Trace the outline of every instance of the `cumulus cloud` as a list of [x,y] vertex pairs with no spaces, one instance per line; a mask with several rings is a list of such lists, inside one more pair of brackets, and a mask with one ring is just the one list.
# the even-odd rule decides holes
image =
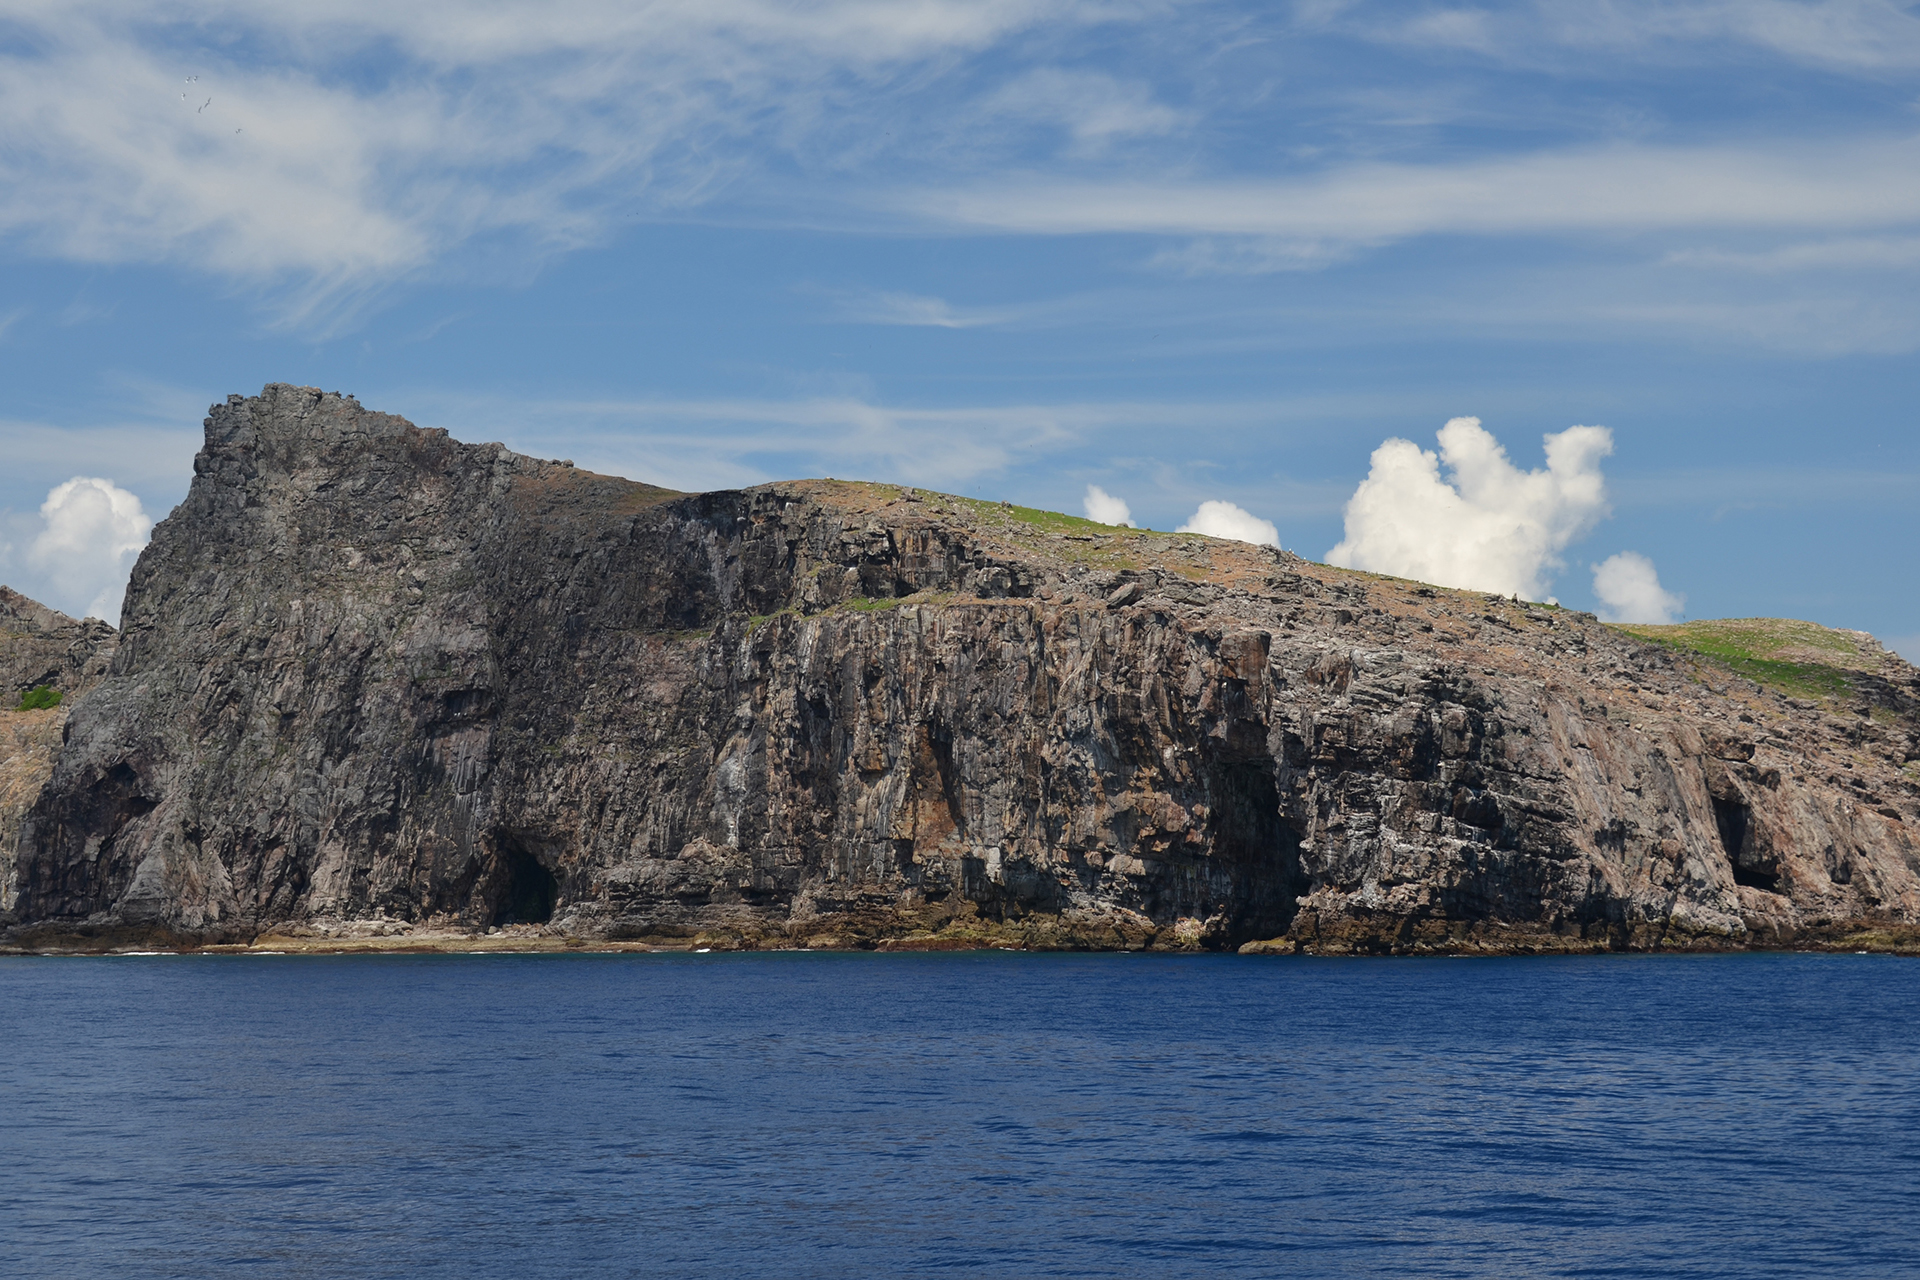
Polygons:
[[1277,528],[1272,522],[1261,519],[1232,503],[1218,500],[1209,500],[1201,503],[1193,516],[1175,531],[1183,533],[1193,533],[1275,547],[1280,546]]
[[102,478],[75,477],[53,488],[40,509],[40,526],[23,557],[28,576],[25,589],[51,606],[117,623],[126,583],[135,559],[146,544],[153,524],[135,495]]
[[1089,484],[1083,502],[1083,508],[1088,519],[1107,525],[1134,527],[1129,506],[1124,500],[1108,493],[1098,486]]
[[1438,433],[1438,454],[1401,438],[1389,439],[1373,452],[1370,472],[1346,505],[1344,539],[1327,553],[1328,563],[1456,587],[1471,588],[1540,599],[1561,563],[1558,553],[1609,514],[1600,461],[1612,452],[1612,434],[1604,427],[1577,426],[1544,437],[1547,468],[1521,472],[1477,417],[1452,418]]
[[1592,566],[1594,593],[1602,604],[1601,615],[1606,621],[1665,624],[1678,621],[1685,602],[1685,596],[1665,590],[1661,585],[1653,562],[1639,553],[1629,551],[1618,553]]

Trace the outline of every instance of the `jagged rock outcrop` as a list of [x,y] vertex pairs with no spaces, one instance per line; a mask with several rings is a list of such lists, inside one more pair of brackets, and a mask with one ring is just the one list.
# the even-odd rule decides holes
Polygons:
[[0,710],[16,706],[24,693],[38,686],[50,686],[65,695],[84,693],[103,679],[117,639],[114,628],[99,619],[76,620],[0,585]]
[[109,678],[72,708],[65,747],[21,826],[7,918],[20,945],[142,937],[192,943],[370,927],[401,932],[531,923],[565,936],[752,945],[1231,946],[1373,950],[1731,945],[1908,938],[1920,915],[1915,671],[1864,641],[1877,680],[1865,702],[1793,700],[1576,614],[1317,566],[1246,544],[1132,531],[883,485],[807,481],[688,496],[454,440],[331,394],[281,385],[214,407],[189,497],[156,531],[133,576]]
[[[118,636],[111,626],[97,619],[75,620],[0,585],[0,912],[11,906],[18,835],[23,818],[44,787],[61,744],[63,726],[75,698],[85,694],[104,677]],[[20,710],[23,695],[41,685],[59,691],[64,702],[57,707]]]

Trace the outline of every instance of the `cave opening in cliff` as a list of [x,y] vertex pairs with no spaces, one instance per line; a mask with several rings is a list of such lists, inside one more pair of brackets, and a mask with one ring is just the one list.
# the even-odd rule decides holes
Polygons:
[[545,923],[551,919],[557,897],[557,880],[553,873],[541,864],[534,855],[516,842],[503,840],[499,849],[504,866],[504,881],[491,923],[496,926]]
[[1712,802],[1716,825],[1723,848],[1737,867],[1745,844],[1749,815],[1747,806],[1736,801],[1714,797]]
[[1737,885],[1773,892],[1777,891],[1779,876],[1752,865],[1752,859],[1747,857],[1751,814],[1748,806],[1736,800],[1716,798],[1712,800],[1716,826],[1722,845],[1730,860],[1734,880]]
[[1296,897],[1310,887],[1300,865],[1301,833],[1284,817],[1278,788],[1270,765],[1263,762],[1235,762],[1216,765],[1211,771],[1211,799],[1215,816],[1215,851],[1226,862],[1247,868],[1253,875],[1245,898],[1248,916],[1243,926],[1253,934],[1269,936],[1287,929],[1297,909]]

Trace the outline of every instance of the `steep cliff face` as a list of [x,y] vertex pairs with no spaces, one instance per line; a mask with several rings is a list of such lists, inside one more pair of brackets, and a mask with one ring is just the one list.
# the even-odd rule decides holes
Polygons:
[[10,917],[17,940],[146,936],[205,941],[354,928],[400,931],[530,924],[570,936],[753,945],[1227,946],[1264,938],[1323,950],[1714,945],[1904,936],[1920,919],[1915,671],[1862,638],[1848,640],[1859,679],[1819,701],[1772,692],[1704,659],[1563,612],[1331,569],[1240,543],[1128,530],[882,485],[806,482],[687,496],[460,442],[315,390],[278,386],[214,407],[189,499],[158,528],[133,577],[110,677],[73,709],[57,765],[22,824]]

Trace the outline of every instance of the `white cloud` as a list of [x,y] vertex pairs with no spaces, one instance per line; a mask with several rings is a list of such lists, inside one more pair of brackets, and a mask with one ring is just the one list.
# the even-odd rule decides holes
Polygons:
[[[1374,391],[1228,402],[1112,400],[918,406],[886,403],[866,385],[789,398],[627,399],[580,400],[464,395],[426,386],[380,392],[378,397],[420,425],[448,429],[458,440],[498,440],[533,456],[571,458],[582,467],[693,492],[813,475],[881,480],[931,487],[974,485],[987,476],[1050,477],[1084,465],[1091,447],[1109,462],[1148,456],[1173,433],[1316,433],[1333,421],[1406,410],[1411,401]],[[1289,511],[1321,517],[1338,512],[1351,490],[1344,485],[1281,479],[1263,484],[1262,493],[1280,492]],[[1158,472],[1153,487],[1192,500],[1220,488],[1216,470],[1196,456]],[[1028,503],[1050,502],[1042,486],[1018,493]]]
[[907,196],[904,206],[920,217],[984,229],[1033,234],[1118,233],[1264,237],[1325,252],[1340,244],[1377,244],[1423,234],[1606,233],[1703,228],[1870,228],[1920,222],[1920,141],[1901,139],[1755,150],[1730,147],[1663,148],[1631,145],[1538,153],[1449,164],[1351,164],[1296,178],[1231,181],[1109,182],[1027,180]]
[[1602,604],[1601,615],[1606,621],[1663,624],[1679,620],[1685,601],[1685,596],[1665,590],[1661,585],[1654,564],[1643,555],[1631,551],[1618,553],[1592,567],[1594,592]]
[[[295,6],[183,0],[0,3],[13,37],[0,49],[0,234],[44,253],[89,262],[176,261],[295,291],[294,312],[427,270],[468,241],[511,237],[509,263],[603,240],[633,217],[673,217],[730,200],[738,217],[872,227],[889,207],[922,227],[1061,233],[1115,231],[1216,238],[1185,251],[1189,270],[1272,270],[1324,264],[1356,249],[1424,233],[1606,233],[1664,228],[1875,229],[1920,221],[1920,167],[1910,138],[1753,147],[1591,147],[1443,164],[1342,163],[1343,155],[1387,154],[1405,122],[1343,145],[1279,146],[1277,158],[1316,156],[1314,174],[1208,181],[1208,159],[1255,119],[1240,87],[1216,67],[1218,13],[1159,0],[798,0],[571,0],[535,7],[425,0],[413,5],[327,0]],[[1286,20],[1254,40],[1311,59],[1329,24],[1390,41],[1588,57],[1654,39],[1723,59],[1728,35],[1797,59],[1858,66],[1920,65],[1920,24],[1896,6],[1874,2],[1647,5],[1621,2],[1582,17],[1562,7],[1436,10],[1382,24],[1368,5]],[[1101,25],[1155,51],[1160,72],[1193,105],[1172,107],[1144,79],[1028,58],[1086,46],[1079,35]],[[1258,90],[1275,136],[1309,138],[1352,103],[1274,85]],[[1029,146],[1034,125],[1063,133],[1078,170]],[[913,172],[940,172],[953,189],[899,193]],[[1152,143],[1150,166],[1111,164],[1117,146]],[[1121,181],[992,178],[1095,171]]]
[[[1347,65],[1352,35],[1529,60],[1545,50],[1597,77],[1650,41],[1724,62],[1730,36],[1792,60],[1858,67],[1920,65],[1920,22],[1878,0],[1576,6],[1428,9],[1382,21],[1379,6],[1307,6],[1261,19],[1163,0],[670,0],[563,0],[537,7],[427,0],[412,5],[326,0],[295,6],[220,0],[0,0],[9,31],[0,62],[0,236],[32,252],[87,262],[184,262],[272,292],[284,319],[318,326],[369,292],[439,271],[531,272],[544,254],[605,242],[629,223],[722,210],[728,222],[894,230],[1145,233],[1195,241],[1153,258],[1176,271],[1235,274],[1318,267],[1419,234],[1616,235],[1654,230],[1759,229],[1826,236],[1898,230],[1920,222],[1920,149],[1908,138],[1693,147],[1589,146],[1425,165],[1354,160],[1403,153],[1407,120],[1351,116],[1374,73]],[[1476,127],[1507,120],[1449,53],[1447,66],[1416,77],[1442,125],[1474,112]],[[1287,64],[1327,59],[1326,76],[1238,78],[1220,43],[1229,27]],[[872,309],[876,322],[953,327],[992,322],[934,300],[894,294]],[[1174,106],[1147,79],[1085,65],[1115,50],[1146,51]],[[1249,161],[1265,173],[1218,177]],[[1538,136],[1565,116],[1508,135]]]
[[[75,0],[65,4],[5,4],[11,35],[0,56],[0,232],[51,255],[91,262],[179,261],[249,281],[299,283],[306,306],[423,269],[466,240],[505,232],[538,251],[591,243],[637,212],[658,216],[707,200],[770,154],[820,163],[821,143],[844,150],[895,97],[956,61],[1042,23],[1069,28],[1104,16],[1081,0],[923,0],[907,5],[854,0],[662,0],[642,5],[596,0],[528,7],[330,0],[300,5]],[[1090,136],[1146,126],[1111,107],[1077,117]]]
[[22,589],[51,606],[117,623],[126,582],[135,559],[147,543],[152,524],[137,497],[108,480],[92,477],[76,477],[54,487],[40,508],[40,525],[19,566],[28,572]]
[[1822,241],[1788,244],[1757,251],[1735,251],[1711,249],[1683,249],[1668,253],[1663,261],[1675,265],[1731,269],[1770,274],[1794,271],[1840,269],[1903,269],[1920,266],[1920,237],[1853,237]]
[[1679,34],[1713,37],[1717,18],[1730,32],[1799,60],[1848,67],[1895,68],[1920,66],[1920,25],[1907,7],[1878,0],[1839,0],[1810,4],[1794,0],[1741,0],[1696,8],[1702,20],[1691,29],[1681,24]]
[[1845,69],[1920,67],[1920,23],[1901,5],[1878,0],[1611,0],[1603,5],[1510,5],[1497,12],[1475,9],[1438,10],[1409,19],[1375,20],[1370,9],[1351,5],[1352,17],[1334,10],[1321,18],[1348,17],[1347,27],[1363,37],[1384,42],[1468,50],[1511,63],[1537,67],[1593,62],[1598,54],[1632,51],[1648,62],[1743,61],[1751,57],[1749,47],[1758,46],[1793,62]]
[[[1609,511],[1600,461],[1613,451],[1611,435],[1605,428],[1578,426],[1543,437],[1548,467],[1524,472],[1514,466],[1497,440],[1473,417],[1452,418],[1439,432],[1439,455],[1403,439],[1388,439],[1372,455],[1370,472],[1346,505],[1344,539],[1327,553],[1329,563],[1450,586],[1542,599],[1560,561],[1557,553],[1595,526]],[[1451,474],[1442,478],[1442,461]]]
[[1280,272],[1317,270],[1344,262],[1369,245],[1352,240],[1314,239],[1293,239],[1265,236],[1221,237],[1208,236],[1153,253],[1147,265],[1191,276],[1268,274]]
[[1046,67],[1033,70],[987,96],[980,108],[980,115],[998,115],[1055,125],[1065,130],[1079,152],[1098,152],[1125,138],[1167,135],[1186,123],[1189,117],[1154,100],[1151,89],[1142,84],[1125,82],[1100,72]]
[[969,312],[957,311],[945,300],[935,297],[895,292],[876,292],[847,298],[838,318],[858,323],[960,329],[996,324],[1008,318],[1005,313],[974,311]]
[[1261,519],[1232,503],[1219,500],[1202,501],[1190,519],[1177,528],[1176,532],[1198,534],[1276,547],[1280,546],[1277,528],[1272,522]]
[[1083,503],[1083,509],[1088,519],[1104,524],[1116,526],[1134,527],[1130,509],[1125,501],[1108,493],[1097,485],[1088,484]]
[[923,408],[878,403],[863,395],[839,394],[783,399],[549,401],[514,402],[421,395],[409,417],[423,425],[443,426],[460,439],[477,440],[497,432],[514,448],[545,456],[568,456],[584,467],[690,491],[741,486],[808,475],[887,480],[926,486],[961,486],[1007,470],[1016,462],[1064,452],[1104,429],[1174,418],[1181,409],[1146,405],[1081,403]]

